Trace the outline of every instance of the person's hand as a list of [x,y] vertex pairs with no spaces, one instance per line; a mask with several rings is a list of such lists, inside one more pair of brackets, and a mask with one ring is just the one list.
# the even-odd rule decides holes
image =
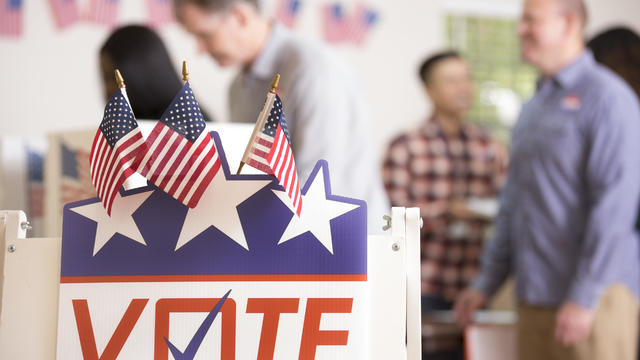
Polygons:
[[461,293],[457,298],[454,307],[454,311],[456,322],[461,326],[465,326],[470,323],[475,312],[487,303],[487,298],[485,294],[477,290],[470,288],[468,288]]
[[559,310],[556,317],[555,334],[555,340],[564,346],[572,345],[585,339],[588,337],[591,331],[595,315],[594,310],[584,307],[573,302],[565,302]]
[[466,220],[473,219],[477,215],[470,210],[466,202],[462,200],[455,200],[450,203],[448,210],[448,213],[452,218],[460,220]]

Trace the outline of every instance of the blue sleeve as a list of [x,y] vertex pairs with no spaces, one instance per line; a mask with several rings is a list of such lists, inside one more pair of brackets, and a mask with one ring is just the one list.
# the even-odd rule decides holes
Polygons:
[[640,112],[637,99],[625,92],[612,92],[602,99],[594,110],[587,131],[588,151],[586,159],[585,179],[588,191],[586,205],[588,209],[588,216],[572,284],[568,291],[567,299],[589,308],[594,308],[606,287],[620,277],[622,271],[626,271],[630,268],[637,268],[638,254],[630,249],[638,248],[632,243],[637,241],[634,225],[638,209],[640,189]]
[[501,194],[500,209],[495,221],[495,235],[485,246],[481,260],[481,267],[480,272],[473,281],[471,287],[484,293],[487,297],[491,297],[495,293],[505,280],[511,271],[512,253],[510,237],[510,220],[512,212],[513,200],[513,188],[512,181],[508,178]]

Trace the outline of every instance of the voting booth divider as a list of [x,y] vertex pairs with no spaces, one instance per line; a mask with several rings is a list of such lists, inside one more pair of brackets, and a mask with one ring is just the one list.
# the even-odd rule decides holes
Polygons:
[[109,217],[97,197],[70,203],[64,207],[62,237],[26,238],[27,218],[21,210],[0,212],[2,229],[0,333],[0,358],[41,359],[252,359],[420,359],[421,353],[420,280],[420,218],[418,208],[392,208],[386,236],[367,236],[366,202],[331,193],[330,164],[320,160],[302,188],[303,211],[298,217],[283,199],[283,191],[270,176],[259,174],[235,175],[230,170],[221,139],[214,131],[213,138],[220,153],[221,167],[196,208],[188,208],[151,184],[120,191]]

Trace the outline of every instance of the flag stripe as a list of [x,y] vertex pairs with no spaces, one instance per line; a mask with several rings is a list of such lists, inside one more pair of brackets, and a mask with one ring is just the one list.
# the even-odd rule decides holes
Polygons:
[[[175,194],[181,194],[185,188],[190,188],[195,180],[192,178],[194,174],[196,169],[199,165],[208,155],[212,142],[209,134],[205,132],[203,137],[199,138],[200,144],[196,148],[196,150],[193,155],[189,160],[186,167],[183,171],[185,172],[186,181],[181,182],[177,188],[171,193]],[[185,199],[178,196],[178,200],[182,202]]]
[[195,193],[191,198],[191,202],[187,205],[192,208],[196,206],[199,199],[202,195],[206,189],[207,185],[211,182],[214,177],[219,170],[221,165],[221,160],[217,157],[216,161],[209,171],[207,175],[199,185]]

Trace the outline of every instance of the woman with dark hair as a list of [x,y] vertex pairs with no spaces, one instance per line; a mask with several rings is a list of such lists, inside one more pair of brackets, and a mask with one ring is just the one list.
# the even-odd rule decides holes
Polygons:
[[625,27],[617,27],[605,31],[599,34],[590,40],[587,45],[593,53],[596,60],[600,63],[608,67],[615,72],[629,84],[640,98],[640,36],[633,31]]
[[[177,67],[171,62],[167,49],[158,35],[151,29],[145,26],[137,25],[128,25],[115,30],[104,43],[100,51],[100,62],[105,89],[106,99],[110,98],[117,90],[117,86],[114,80],[114,69],[119,69],[127,85],[127,92],[135,116],[139,119],[151,119],[158,120],[184,84],[176,72]],[[208,120],[207,115],[203,112],[203,116]]]

